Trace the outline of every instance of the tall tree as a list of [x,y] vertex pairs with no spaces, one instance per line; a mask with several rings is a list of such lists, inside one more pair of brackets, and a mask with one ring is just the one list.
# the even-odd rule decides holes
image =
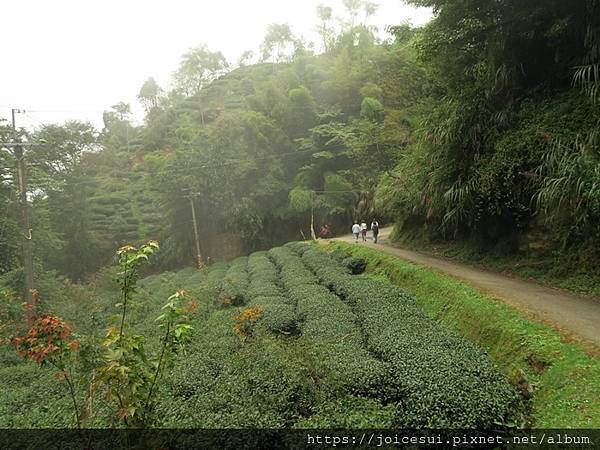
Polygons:
[[145,81],[140,90],[137,96],[138,100],[140,101],[144,108],[147,114],[151,110],[159,105],[160,97],[162,93],[162,90],[158,84],[152,76]]
[[192,49],[183,55],[179,68],[174,75],[175,89],[187,96],[192,96],[200,92],[203,87],[218,77],[227,72],[229,65],[226,59],[220,51],[216,52],[210,51],[205,44]]
[[261,45],[262,60],[267,61],[270,57],[273,63],[289,60],[293,54],[295,39],[288,24],[281,24],[273,23],[268,25],[266,34]]
[[318,32],[321,38],[322,42],[323,50],[325,53],[329,52],[332,46],[334,37],[334,30],[331,24],[333,15],[333,11],[331,7],[321,4],[317,6],[317,13],[318,17],[321,22],[318,28]]

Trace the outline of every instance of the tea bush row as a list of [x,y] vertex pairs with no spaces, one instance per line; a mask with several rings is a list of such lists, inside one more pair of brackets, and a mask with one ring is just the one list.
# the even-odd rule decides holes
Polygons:
[[385,282],[364,277],[348,275],[341,266],[324,252],[315,248],[304,251],[302,258],[308,267],[316,273],[324,284],[343,298],[352,308],[361,322],[370,351],[392,364],[394,376],[401,381],[405,396],[402,400],[402,413],[397,419],[397,426],[410,427],[440,427],[488,428],[499,423],[510,423],[514,418],[517,401],[516,393],[502,374],[481,350],[428,317],[418,306],[414,298],[403,291]]
[[225,262],[218,262],[210,266],[210,269],[208,273],[207,278],[209,282],[219,286],[228,269],[229,264]]
[[262,314],[260,320],[260,324],[269,330],[276,333],[284,333],[288,334],[296,332],[295,308],[284,295],[279,283],[279,273],[276,267],[266,252],[257,252],[250,255],[248,262],[248,269],[250,276],[250,283],[246,294],[249,299],[251,304],[257,304],[261,306],[262,310]]
[[[308,351],[313,353],[318,365],[326,375],[329,381],[339,389],[346,390],[353,393],[381,397],[395,396],[395,381],[389,377],[389,371],[386,365],[369,354],[364,345],[363,338],[357,319],[350,307],[340,300],[336,295],[317,283],[316,277],[305,266],[299,256],[286,247],[280,247],[269,252],[278,265],[282,274],[287,273],[289,277],[282,275],[282,281],[288,297],[297,304],[296,313],[301,333],[311,344]],[[303,281],[293,277],[301,277]]]
[[[302,361],[299,357],[290,354],[289,340],[277,339],[265,330],[259,329],[251,340],[238,351],[220,360],[222,364],[219,374],[207,388],[198,391],[184,401],[174,402],[165,406],[161,412],[164,418],[161,427],[174,428],[269,428],[292,427],[299,419],[310,415],[319,399],[318,385],[314,384],[307,374]],[[216,354],[214,359],[221,359]]]
[[278,247],[270,249],[268,254],[275,263],[279,271],[281,285],[288,289],[291,287],[299,285],[312,285],[316,284],[318,280],[312,272],[308,270],[301,260],[290,248],[284,247]]
[[239,257],[230,263],[229,267],[223,278],[220,289],[220,298],[223,303],[234,305],[242,305],[246,300],[246,292],[249,282],[249,277],[247,269],[248,261],[248,257]]

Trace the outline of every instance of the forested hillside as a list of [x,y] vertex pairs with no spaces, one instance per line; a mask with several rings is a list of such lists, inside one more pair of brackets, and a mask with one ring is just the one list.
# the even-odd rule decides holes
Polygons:
[[401,221],[404,230],[426,227],[428,234],[441,234],[447,238],[470,237],[485,248],[501,246],[507,251],[514,251],[527,241],[527,233],[542,232],[555,250],[575,247],[587,257],[597,259],[600,211],[598,131],[600,116],[598,97],[600,42],[600,5],[597,1],[463,2],[416,0],[411,3],[435,7],[436,17],[415,39],[415,47],[437,89],[412,141],[395,169],[396,177],[385,176],[380,185],[380,207]]
[[[33,131],[21,130],[22,139],[33,144],[26,151],[37,279],[43,280],[51,269],[74,280],[82,280],[109,262],[116,247],[153,238],[161,241],[163,250],[158,266],[169,269],[196,260],[192,211],[194,206],[203,261],[224,259],[310,235],[311,215],[316,228],[328,222],[336,233],[345,233],[353,219],[398,223],[397,234],[439,239],[467,239],[481,248],[517,252],[542,236],[545,251],[572,250],[588,262],[597,261],[600,238],[600,159],[598,147],[599,101],[600,5],[597,0],[483,1],[409,0],[411,4],[433,8],[434,20],[420,29],[403,23],[390,28],[387,41],[368,24],[375,5],[368,2],[346,2],[346,12],[320,7],[315,18],[322,42],[315,46],[294,35],[288,26],[272,23],[256,56],[249,50],[236,63],[228,62],[218,50],[200,46],[183,55],[170,89],[163,89],[149,77],[137,95],[146,112],[143,125],[133,125],[129,105],[121,102],[105,112],[102,131],[80,122],[41,126]],[[1,151],[0,207],[0,269],[6,282],[18,287],[21,274],[17,199],[13,155]],[[10,126],[2,122],[0,141],[11,140]]]
[[[8,432],[0,447],[62,446],[48,435],[25,433],[38,428],[79,428],[70,436],[90,447],[99,429],[157,429],[167,434],[119,433],[129,447],[173,447],[176,437],[192,443],[194,435],[170,433],[180,428],[215,432],[222,448],[288,448],[293,440],[280,430],[344,429],[442,432],[438,439],[459,433],[465,446],[469,434],[504,436],[524,432],[525,440],[555,428],[559,443],[590,443],[589,433],[600,427],[600,361],[598,357],[600,306],[596,299],[438,258],[447,250],[473,262],[507,261],[523,275],[592,294],[600,292],[600,0],[404,0],[404,11],[431,11],[431,20],[418,28],[393,16],[386,31],[373,27],[378,6],[367,0],[342,0],[338,11],[321,4],[313,20],[319,42],[310,42],[286,24],[270,23],[259,48],[247,50],[234,63],[219,50],[202,44],[184,53],[168,84],[144,70],[135,94],[144,114],[137,117],[133,103],[108,101],[101,128],[79,120],[18,128],[14,119],[27,112],[10,106],[12,121],[0,118],[0,427]],[[380,223],[352,236],[317,241],[315,234],[327,223],[334,235],[348,235],[354,221],[370,223],[374,219]],[[134,18],[149,31],[165,12],[147,8]],[[240,442],[229,440],[227,429],[275,432],[265,441],[251,433]],[[235,40],[252,41],[232,25],[215,20]],[[579,434],[577,441],[561,441],[564,430]],[[251,5],[259,14],[274,4]],[[500,447],[522,442],[497,440]],[[153,54],[140,44],[139,55]]]

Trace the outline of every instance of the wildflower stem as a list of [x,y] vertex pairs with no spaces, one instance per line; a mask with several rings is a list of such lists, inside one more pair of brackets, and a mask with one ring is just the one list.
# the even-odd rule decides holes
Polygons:
[[79,410],[76,399],[75,393],[74,386],[71,379],[71,367],[68,374],[64,369],[61,369],[55,362],[50,362],[56,369],[63,373],[66,382],[67,382],[73,404],[77,427],[79,429],[81,429],[81,426]]
[[151,399],[154,387],[161,369],[163,359],[167,344],[167,340],[170,333],[170,328],[171,322],[170,319],[167,323],[167,330],[165,335],[163,339],[163,344],[160,355],[158,365],[154,374],[153,382],[152,382],[146,402],[145,407],[147,407]]
[[126,309],[128,297],[129,283],[127,269],[125,266],[124,278],[124,282],[122,287],[123,299],[123,310],[121,320],[119,335],[119,343],[122,339],[125,317],[126,315]]

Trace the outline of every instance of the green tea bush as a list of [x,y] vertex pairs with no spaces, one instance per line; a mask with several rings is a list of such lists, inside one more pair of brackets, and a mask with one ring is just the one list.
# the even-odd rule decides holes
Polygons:
[[295,242],[289,242],[284,245],[285,248],[288,248],[300,256],[302,256],[304,252],[311,248],[311,244],[304,242],[297,241]]
[[290,299],[286,297],[282,296],[258,296],[253,298],[251,304],[269,305],[272,304],[291,304]]
[[366,267],[366,262],[364,258],[351,257],[347,257],[341,261],[342,265],[348,268],[352,274],[361,274],[365,271]]
[[283,291],[279,285],[279,271],[271,260],[266,252],[258,252],[251,254],[248,260],[248,269],[250,276],[250,282],[246,295],[251,300],[251,304],[262,306],[262,313],[258,322],[271,332],[288,334],[297,332],[295,313],[295,308],[283,294]]
[[275,284],[271,282],[261,280],[253,279],[250,283],[247,292],[246,291],[247,298],[252,299],[263,296],[270,297],[275,297],[282,296],[282,290]]
[[220,297],[222,301],[235,305],[242,305],[246,300],[246,292],[249,283],[249,279],[247,269],[248,257],[240,257],[230,263],[230,266],[225,275],[222,281],[220,291]]
[[279,268],[281,284],[287,287],[302,285],[311,285],[316,284],[317,280],[313,273],[309,270],[306,267],[298,257],[291,249],[284,247],[278,247],[270,250],[269,255]]
[[[288,290],[286,293],[287,296],[293,304],[299,305],[303,300],[314,296],[317,297],[325,295],[331,292],[327,288],[319,284],[315,284],[311,285],[307,285],[295,286],[293,290]],[[301,309],[297,309],[297,312],[299,320],[303,320]]]
[[207,275],[210,271],[206,269],[198,270],[186,280],[182,287],[186,290],[194,290],[207,281]]
[[225,359],[221,372],[209,389],[195,394],[183,402],[173,402],[161,411],[162,419],[161,427],[176,428],[259,428],[290,427],[301,417],[309,415],[318,396],[317,387],[307,375],[299,360],[290,356],[289,349],[285,342],[274,338],[262,331],[258,336],[240,350]]
[[174,273],[173,279],[173,283],[175,284],[177,288],[181,288],[185,285],[186,281],[198,271],[198,269],[191,267],[187,267]]
[[297,313],[299,320],[299,327],[303,337],[310,340],[312,344],[311,351],[319,356],[314,357],[323,365],[321,367],[330,381],[341,389],[356,393],[378,397],[385,396],[387,400],[396,397],[398,390],[397,383],[388,376],[388,370],[385,364],[371,356],[364,345],[362,333],[350,308],[330,292],[321,296],[305,296],[298,302]]
[[221,371],[225,360],[240,348],[239,340],[233,330],[231,317],[232,309],[216,309],[206,320],[194,324],[194,330],[185,355],[178,358],[171,373],[166,381],[162,403],[166,402],[169,406],[160,406],[176,412],[181,403],[192,396],[207,392],[215,382]]
[[396,419],[396,425],[404,427],[439,427],[489,428],[495,424],[512,422],[518,401],[515,391],[493,363],[476,347],[431,319],[418,307],[414,298],[403,291],[382,281],[347,275],[338,263],[319,250],[313,248],[305,252],[302,258],[309,268],[318,273],[322,282],[338,293],[355,312],[365,333],[369,350],[383,360],[390,363],[394,377],[402,381],[405,396],[402,400],[403,409]]
[[268,257],[266,252],[260,252],[251,254],[248,260],[248,271],[252,280],[258,280],[271,282],[275,284],[278,279],[278,273],[275,267]]
[[286,247],[272,249],[269,253],[276,262],[282,273],[287,268],[293,268],[289,273],[301,274],[308,272],[304,282],[300,284],[297,279],[288,279],[282,276],[282,283],[287,295],[296,303],[296,315],[301,333],[309,342],[307,351],[312,353],[317,365],[330,383],[343,391],[358,393],[378,397],[384,397],[388,400],[396,397],[399,390],[396,381],[389,378],[389,371],[385,364],[372,357],[365,348],[362,333],[355,316],[350,307],[340,300],[336,295],[317,283],[316,278],[304,265],[298,255]]
[[295,310],[293,306],[286,303],[274,303],[270,304],[261,304],[262,308],[262,315],[259,322],[270,331],[277,333],[295,333],[296,331]]
[[229,266],[229,264],[225,262],[219,262],[209,266],[210,269],[207,276],[208,281],[219,285],[226,273]]
[[303,429],[326,429],[330,428],[343,429],[388,429],[393,428],[396,414],[396,406],[392,404],[384,405],[378,400],[370,398],[350,395],[347,395],[341,398],[337,398],[323,403],[315,413],[309,417],[303,418],[296,422],[295,427]]

